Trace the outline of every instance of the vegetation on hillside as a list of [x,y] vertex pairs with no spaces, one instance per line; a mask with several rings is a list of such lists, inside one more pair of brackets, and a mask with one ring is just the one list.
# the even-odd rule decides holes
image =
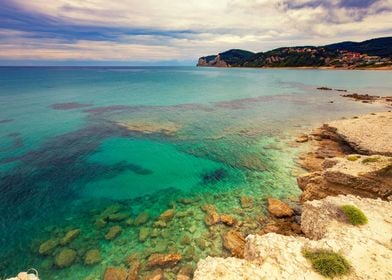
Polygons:
[[[237,49],[233,49],[219,54],[219,58],[225,62],[229,67],[318,67],[322,66],[339,67],[348,67],[352,68],[359,67],[366,67],[371,68],[392,65],[392,37],[386,37],[365,41],[360,43],[354,42],[344,42],[320,47],[308,46],[280,48],[265,52],[254,53],[249,51]],[[199,65],[208,66],[215,66],[217,55],[209,55],[211,56],[201,57],[199,61]]]

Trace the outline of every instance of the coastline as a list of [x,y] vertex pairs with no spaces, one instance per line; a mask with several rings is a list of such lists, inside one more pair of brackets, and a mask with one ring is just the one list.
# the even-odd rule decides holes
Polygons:
[[366,71],[366,70],[373,71],[390,71],[392,70],[392,66],[374,67],[358,67],[354,68],[346,67],[330,67],[326,66],[316,67],[311,66],[293,67],[242,67],[232,66],[224,67],[214,66],[210,66],[196,65],[196,67],[207,68],[231,68],[242,69],[240,68],[249,69],[272,69],[293,70],[332,70],[349,71],[353,70]]
[[[94,210],[94,215],[88,223],[88,228],[80,228],[81,235],[76,237],[68,243],[66,248],[77,251],[78,257],[74,258],[71,251],[62,248],[61,241],[63,237],[69,236],[74,237],[79,232],[78,228],[59,232],[47,240],[42,238],[42,244],[37,242],[31,252],[35,253],[53,241],[57,244],[55,248],[43,253],[47,258],[58,257],[56,263],[52,264],[53,269],[68,267],[68,263],[62,263],[59,256],[70,256],[70,265],[84,265],[89,266],[99,263],[97,253],[101,252],[106,265],[100,266],[103,270],[107,269],[109,275],[117,272],[121,274],[126,269],[147,277],[150,272],[145,269],[150,255],[159,253],[158,258],[151,261],[165,276],[174,277],[183,266],[187,266],[190,259],[197,261],[201,254],[212,256],[227,257],[238,253],[234,248],[244,245],[243,241],[248,234],[267,234],[271,231],[277,233],[291,236],[302,235],[300,228],[300,208],[296,200],[299,194],[295,193],[292,197],[283,197],[269,193],[268,197],[278,197],[295,210],[295,215],[287,218],[268,217],[263,211],[267,203],[267,194],[263,197],[258,193],[253,192],[240,197],[239,193],[231,193],[208,196],[212,199],[197,201],[186,199],[175,199],[173,204],[166,201],[159,205],[167,205],[168,209],[164,206],[160,208],[149,217],[147,222],[141,225],[135,222],[137,213],[131,212],[123,205],[105,208],[100,207]],[[148,244],[141,255],[130,255],[130,261],[125,262],[124,258],[129,256],[125,253],[114,261],[105,255],[105,251],[95,245],[91,248],[84,247],[80,252],[78,246],[83,244],[83,234],[92,227],[97,227],[97,240],[103,239],[108,244],[119,245],[124,242],[130,247],[137,245]],[[136,134],[144,133],[148,135],[158,134],[170,138],[180,127],[174,126],[168,121],[160,121],[119,122],[130,132]],[[157,262],[164,262],[164,258],[171,258],[174,264],[179,257],[177,253],[183,258],[171,268],[158,268]],[[224,130],[225,134],[253,135],[242,125],[234,130]],[[216,180],[225,175],[217,168],[217,172],[207,173],[202,177],[206,180]],[[53,108],[61,109],[89,104],[85,103],[59,103]],[[324,98],[326,106],[330,106],[330,94],[321,91],[318,98]],[[107,272],[102,271],[98,273],[91,273],[91,279],[99,279]],[[259,164],[251,158],[245,163],[248,167]],[[208,228],[208,233],[199,236],[198,228]],[[279,151],[280,147],[271,143],[267,149]],[[230,208],[222,208],[219,204],[215,207],[220,201],[226,201]],[[180,239],[181,251],[175,249],[171,244],[175,244]],[[293,158],[285,150],[281,150],[283,158]],[[171,234],[170,238],[158,235],[159,231]],[[54,274],[64,275],[65,270],[55,270]],[[193,273],[192,269],[188,271],[181,271],[182,276]],[[223,103],[231,108],[238,108],[236,103],[231,104]],[[282,186],[284,182],[281,177],[275,181]],[[290,134],[286,139],[291,145],[293,139]],[[180,233],[179,228],[183,228],[190,233]],[[303,127],[298,127],[297,133],[303,131]],[[248,103],[255,104],[254,99],[250,99]],[[115,267],[107,268],[109,263]],[[350,115],[345,110],[343,115]],[[187,245],[190,250],[183,250]],[[221,138],[220,134],[213,139]],[[131,239],[138,241],[132,244]],[[207,240],[207,246],[202,240]],[[168,239],[170,243],[163,244]],[[239,142],[234,143],[238,148]],[[197,227],[194,220],[198,220]],[[143,173],[139,168],[137,171]],[[295,181],[292,177],[295,186]]]
[[[301,135],[294,141],[311,145],[312,151],[299,156],[299,164],[309,172],[298,176],[298,185],[302,189],[301,202],[300,235],[281,232],[278,225],[267,225],[263,232],[249,235],[244,239],[243,254],[241,258],[236,257],[226,258],[209,257],[199,261],[195,273],[195,280],[260,279],[324,279],[305,257],[304,250],[326,250],[330,252],[338,252],[349,261],[351,265],[347,275],[342,275],[341,279],[389,279],[392,275],[389,270],[389,261],[392,257],[392,249],[387,245],[392,229],[390,222],[392,205],[392,146],[387,143],[392,131],[392,111],[373,113],[357,117],[333,121],[307,135]],[[355,206],[366,214],[366,224],[358,227],[350,224],[340,209],[345,205]],[[374,135],[370,136],[361,133],[367,125],[383,132],[381,137]],[[289,205],[282,203],[281,210]],[[270,215],[275,214],[269,207]]]

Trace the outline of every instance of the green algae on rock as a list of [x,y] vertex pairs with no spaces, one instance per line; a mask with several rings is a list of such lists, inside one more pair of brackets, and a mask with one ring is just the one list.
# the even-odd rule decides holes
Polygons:
[[168,222],[172,220],[175,214],[175,210],[173,209],[168,209],[159,216],[159,220],[164,220],[162,221]]
[[145,242],[148,237],[149,237],[150,233],[150,228],[144,227],[142,227],[139,231],[139,241],[141,242]]
[[124,212],[120,212],[118,213],[110,214],[107,219],[112,222],[118,222],[126,219],[131,215],[128,213]]
[[50,239],[42,243],[39,247],[39,253],[42,255],[48,255],[59,245],[59,241],[56,239]]
[[87,265],[93,265],[99,263],[101,261],[101,257],[99,249],[91,249],[87,251],[84,257],[84,264]]
[[67,232],[64,237],[60,240],[60,244],[63,246],[68,244],[72,242],[74,239],[78,237],[80,233],[80,229],[75,229]]
[[122,229],[120,226],[116,225],[116,226],[111,227],[107,233],[106,232],[105,239],[108,240],[112,240],[114,239],[121,233]]
[[134,224],[137,226],[145,224],[149,219],[150,216],[149,212],[144,212],[140,213],[136,218],[135,217]]
[[76,251],[72,249],[68,248],[64,248],[55,256],[55,260],[54,262],[57,267],[61,268],[65,268],[71,266],[75,260],[77,255]]

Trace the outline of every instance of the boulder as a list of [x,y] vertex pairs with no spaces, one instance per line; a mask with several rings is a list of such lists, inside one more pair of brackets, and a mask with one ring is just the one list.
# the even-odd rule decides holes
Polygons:
[[149,273],[143,277],[142,276],[142,280],[163,280],[164,278],[164,274],[162,269],[157,269]]
[[231,216],[226,214],[222,214],[220,217],[220,221],[224,224],[230,226],[234,226],[232,225],[236,224],[236,220]]
[[176,265],[182,258],[182,256],[180,254],[176,253],[174,254],[152,254],[148,259],[147,267],[171,267]]
[[56,239],[49,239],[41,244],[39,248],[39,254],[44,255],[48,255],[59,245],[59,241]]
[[168,222],[172,220],[175,214],[175,210],[173,209],[169,209],[164,212],[159,216],[159,220],[161,220],[165,222]]
[[181,268],[177,274],[176,279],[177,280],[191,280],[192,278],[193,271],[192,267],[188,265],[189,266],[185,266],[181,267]]
[[240,199],[240,203],[242,208],[249,208],[253,207],[253,199],[251,197],[245,196],[241,196]]
[[144,227],[139,230],[139,241],[141,242],[145,242],[149,236],[150,234],[150,229],[146,227]]
[[55,257],[55,258],[54,262],[57,267],[61,268],[65,268],[71,266],[76,259],[77,255],[77,253],[75,250],[68,248],[63,248]]
[[274,216],[278,218],[287,217],[291,217],[294,213],[293,209],[291,209],[288,205],[281,201],[277,199],[272,198],[268,198],[268,211]]
[[97,249],[91,249],[87,251],[84,257],[84,264],[87,265],[93,265],[99,263],[101,260],[100,251]]
[[111,227],[107,233],[106,232],[105,239],[108,240],[112,240],[114,239],[121,233],[122,229],[119,225]]
[[115,222],[123,221],[124,220],[128,218],[129,218],[130,214],[125,212],[120,212],[118,213],[114,213],[109,215],[107,219],[110,221]]
[[108,267],[105,271],[104,275],[103,280],[127,280],[128,275],[127,271],[123,268],[113,267]]
[[135,219],[134,224],[137,226],[145,224],[147,222],[148,222],[150,216],[148,212],[143,212],[139,214]]
[[226,249],[230,251],[233,256],[241,258],[244,256],[244,252],[245,240],[241,233],[237,231],[233,230],[229,230],[223,237],[223,245]]
[[102,218],[98,218],[95,223],[96,227],[98,228],[102,228],[106,226],[107,222],[106,220]]
[[303,134],[303,135],[298,136],[295,141],[298,143],[304,143],[309,141],[309,139],[308,135]]
[[63,246],[68,244],[72,242],[80,233],[80,229],[75,229],[67,232],[64,237],[60,240],[60,244]]
[[204,221],[207,226],[215,225],[216,224],[220,222],[220,217],[218,213],[214,210],[211,210],[206,213]]
[[141,268],[141,264],[139,260],[135,260],[130,263],[129,264],[130,268],[128,272],[128,275],[127,280],[137,280],[138,278],[138,274]]

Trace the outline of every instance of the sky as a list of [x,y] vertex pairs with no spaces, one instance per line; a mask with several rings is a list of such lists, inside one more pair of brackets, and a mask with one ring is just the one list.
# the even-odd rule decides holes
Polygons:
[[392,36],[392,0],[158,0],[0,0],[0,65],[194,65],[198,57],[221,52],[230,49],[239,48],[257,52],[284,46],[309,45],[321,45],[343,41],[359,41],[379,37]]

